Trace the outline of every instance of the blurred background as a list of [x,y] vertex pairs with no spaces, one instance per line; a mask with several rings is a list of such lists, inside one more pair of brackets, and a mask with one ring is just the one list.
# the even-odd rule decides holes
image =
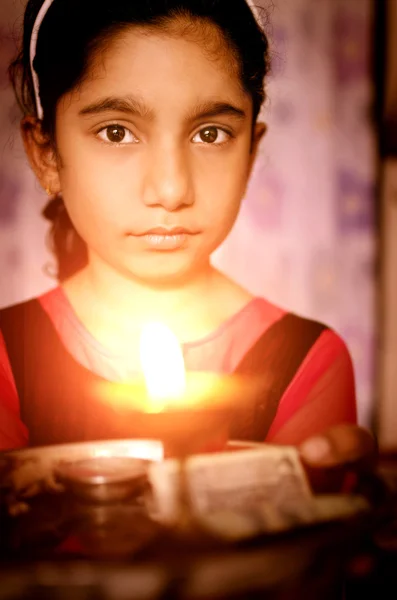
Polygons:
[[[344,338],[352,355],[356,376],[360,423],[374,429],[384,447],[397,446],[397,267],[397,113],[397,0],[254,0],[268,11],[265,27],[271,43],[272,71],[267,84],[268,99],[262,115],[269,127],[239,219],[230,237],[213,258],[217,265],[255,293],[298,313],[326,322]],[[40,214],[47,199],[29,169],[20,140],[18,127],[20,116],[7,80],[7,66],[16,49],[16,40],[21,29],[24,0],[0,0],[0,307],[31,297],[57,285],[51,275],[53,263],[45,244],[47,226]]]

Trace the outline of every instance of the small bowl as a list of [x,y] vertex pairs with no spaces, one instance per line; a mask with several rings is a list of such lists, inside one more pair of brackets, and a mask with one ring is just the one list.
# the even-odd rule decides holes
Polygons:
[[142,492],[147,481],[147,461],[121,456],[104,456],[78,461],[61,463],[55,469],[54,474],[57,480],[71,493],[78,499],[88,502],[104,504],[119,502],[138,496]]

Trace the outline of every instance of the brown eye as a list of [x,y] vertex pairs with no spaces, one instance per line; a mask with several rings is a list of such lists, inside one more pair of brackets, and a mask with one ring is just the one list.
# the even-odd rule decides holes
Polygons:
[[198,144],[211,145],[216,146],[220,146],[228,141],[234,136],[218,126],[208,126],[203,128],[196,133],[192,140],[193,143]]
[[110,145],[123,146],[129,144],[138,143],[139,141],[129,129],[116,123],[105,127],[98,132],[97,135],[102,141]]
[[217,140],[218,136],[218,128],[214,127],[207,127],[199,132],[200,137],[202,142],[207,143],[213,143]]
[[106,134],[108,141],[112,142],[113,143],[120,143],[124,140],[126,133],[126,131],[124,127],[117,125],[113,125],[106,128]]

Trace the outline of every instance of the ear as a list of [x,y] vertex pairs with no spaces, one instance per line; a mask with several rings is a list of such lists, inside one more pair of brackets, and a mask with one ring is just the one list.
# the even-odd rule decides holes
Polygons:
[[256,159],[259,146],[260,142],[266,133],[267,131],[267,125],[262,122],[256,122],[254,128],[252,139],[251,152],[249,168],[249,172],[251,173],[254,164]]
[[28,116],[21,121],[21,132],[24,145],[30,164],[40,183],[49,195],[58,195],[61,191],[58,168],[58,159],[55,150],[51,141],[47,135],[43,133],[41,121],[34,117]]

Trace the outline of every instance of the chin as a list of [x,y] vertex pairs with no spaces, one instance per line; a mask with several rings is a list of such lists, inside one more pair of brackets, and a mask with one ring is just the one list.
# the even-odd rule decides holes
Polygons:
[[200,269],[189,265],[185,265],[184,268],[173,269],[169,268],[136,269],[129,269],[128,274],[131,278],[144,284],[151,287],[159,287],[163,288],[180,286],[194,278],[199,273]]
[[207,269],[209,265],[209,260],[207,252],[203,252],[197,253],[184,250],[180,252],[158,253],[146,253],[120,256],[118,260],[113,262],[113,267],[130,279],[147,286],[164,288],[169,287],[178,287],[190,281],[199,275]]

